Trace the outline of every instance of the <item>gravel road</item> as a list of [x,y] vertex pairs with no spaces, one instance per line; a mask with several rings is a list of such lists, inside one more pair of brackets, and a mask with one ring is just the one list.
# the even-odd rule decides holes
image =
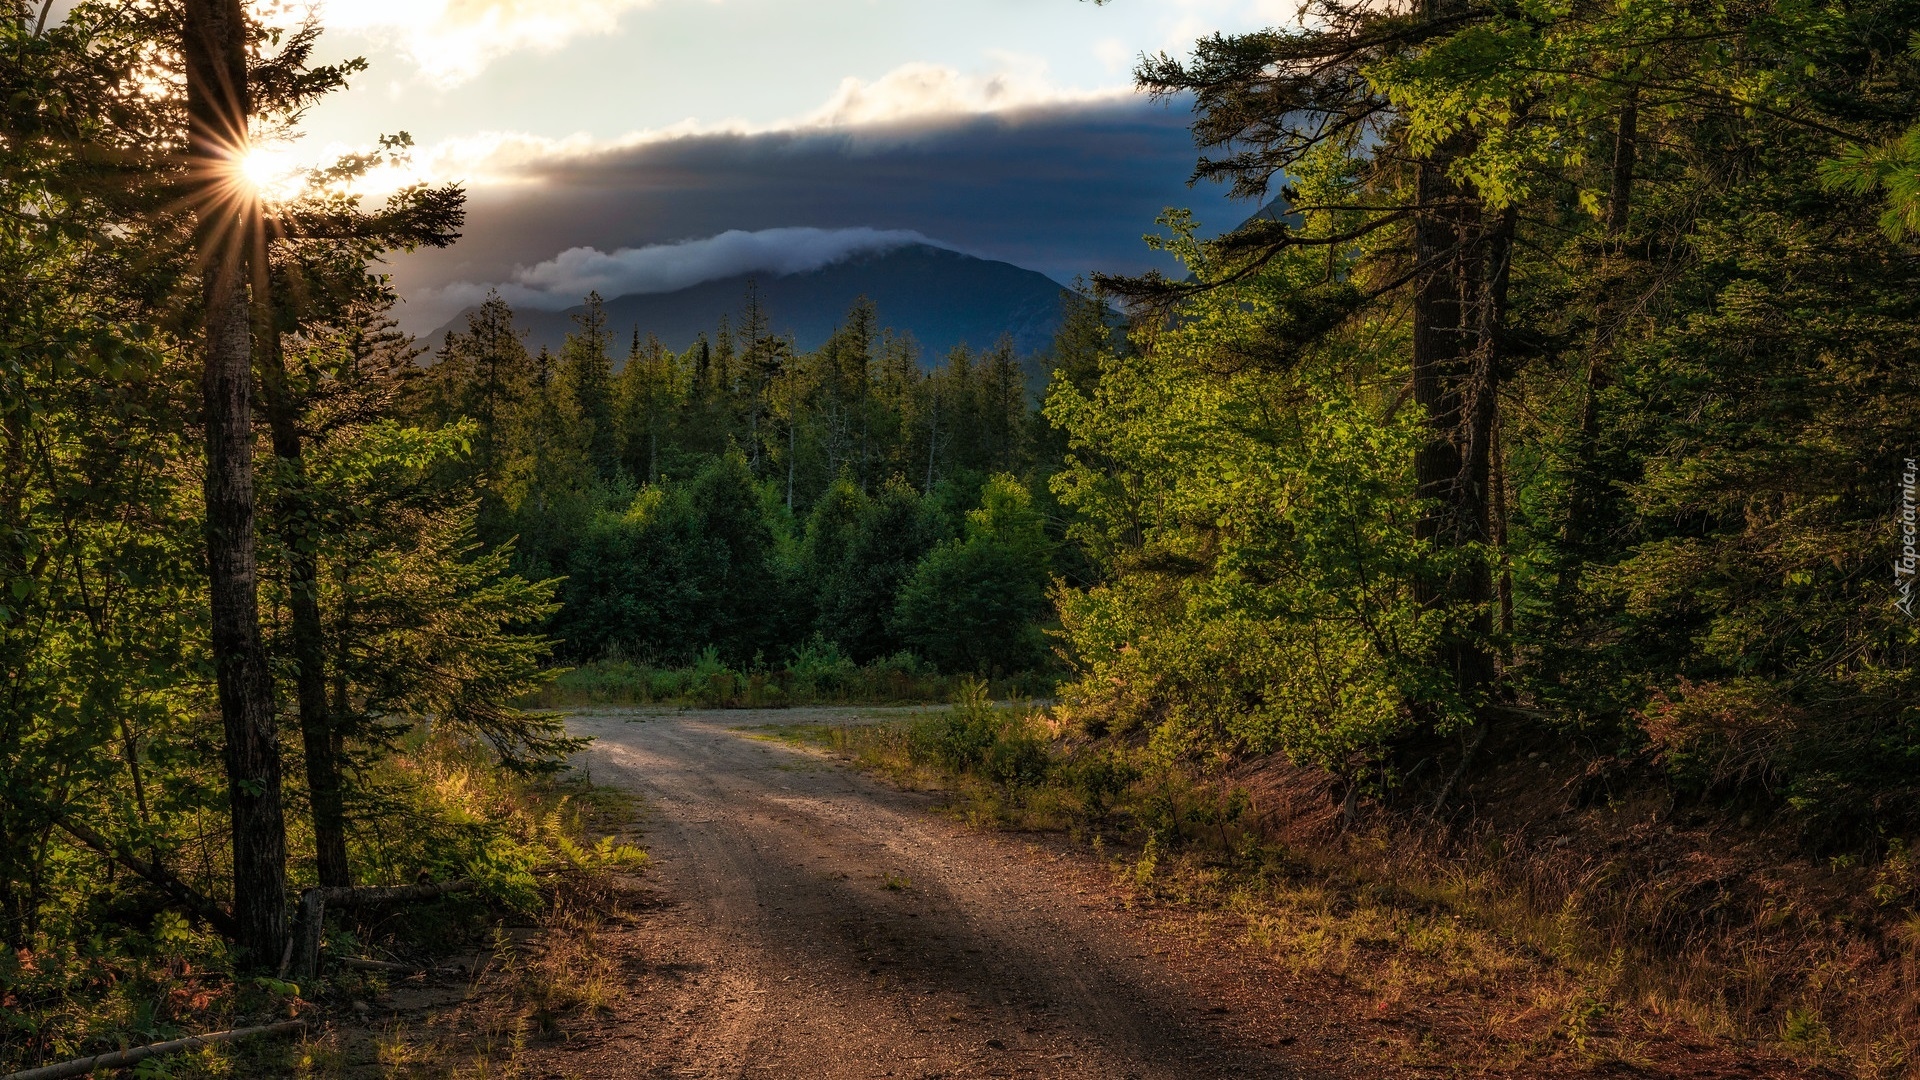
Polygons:
[[655,904],[634,933],[615,941],[632,1002],[590,1034],[542,1058],[553,1076],[588,1077],[1043,1077],[1157,1080],[1346,1076],[1297,1062],[1294,1033],[1273,1026],[1287,1008],[1257,1009],[1262,988],[1223,955],[1205,980],[1194,978],[1193,958],[1166,948],[1117,905],[1093,862],[1009,836],[974,831],[934,813],[935,796],[899,791],[813,753],[750,736],[753,725],[844,720],[849,713],[819,710],[653,713],[602,709],[570,717],[572,730],[595,740],[583,756],[595,780],[642,795]]

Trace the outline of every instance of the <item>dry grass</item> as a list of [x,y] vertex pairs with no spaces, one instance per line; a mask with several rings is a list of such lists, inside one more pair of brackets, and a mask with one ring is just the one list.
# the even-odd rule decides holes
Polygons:
[[[1678,807],[1657,778],[1611,774],[1596,797],[1591,763],[1507,746],[1465,795],[1471,814],[1436,823],[1422,811],[1361,801],[1348,811],[1331,776],[1266,760],[1205,777],[1182,769],[1146,767],[1109,800],[1076,789],[1075,762],[1110,747],[1058,740],[1055,774],[1042,786],[1008,787],[945,772],[917,754],[905,724],[793,728],[781,737],[814,744],[911,786],[948,788],[953,816],[983,827],[1063,831],[1109,860],[1117,883],[1134,901],[1197,912],[1298,975],[1358,988],[1383,1014],[1442,999],[1469,1003],[1464,1021],[1479,1029],[1466,1053],[1485,1069],[1517,1069],[1546,1062],[1646,1065],[1703,1040],[1862,1080],[1920,1077],[1920,863],[1897,843],[1871,865],[1803,856],[1791,833],[1706,807]],[[1407,1064],[1460,1065],[1461,1045],[1422,1046],[1416,1041],[1400,1048]]]
[[[1376,904],[1406,915],[1395,955],[1421,951],[1409,934],[1457,916],[1482,939],[1469,953],[1450,956],[1440,976],[1470,986],[1492,970],[1507,979],[1533,968],[1533,1008],[1553,1014],[1569,1046],[1595,1046],[1632,1061],[1633,1046],[1608,1041],[1608,1033],[1677,1026],[1847,1075],[1873,1079],[1920,1076],[1920,991],[1916,990],[1915,951],[1888,932],[1907,919],[1886,883],[1905,874],[1902,848],[1876,867],[1834,866],[1799,854],[1791,835],[1746,826],[1709,807],[1678,808],[1657,784],[1581,805],[1567,797],[1581,776],[1576,769],[1534,765],[1479,800],[1470,819],[1440,824],[1407,809],[1365,804],[1351,821],[1342,816],[1323,775],[1270,764],[1249,767],[1197,787],[1246,791],[1255,811],[1247,831],[1261,846],[1284,852],[1308,882],[1334,882],[1353,904],[1340,921],[1377,921]],[[1274,902],[1294,925],[1315,926],[1316,903],[1300,904],[1283,895]]]
[[559,1036],[562,1020],[610,1014],[621,992],[613,955],[601,947],[601,930],[610,920],[626,914],[619,903],[621,892],[609,879],[587,889],[577,888],[557,892],[537,936],[519,948],[503,936],[494,950],[499,962],[490,992],[526,1027],[542,1038]]
[[334,1024],[311,1038],[288,1044],[219,1048],[199,1057],[173,1059],[171,1076],[181,1077],[287,1076],[309,1080],[517,1080],[527,1074],[527,1050],[608,1015],[624,991],[612,950],[603,947],[607,929],[630,918],[636,879],[609,873],[585,873],[557,879],[544,891],[545,907],[530,921],[496,920],[482,966],[468,979],[436,985],[377,973],[337,981],[380,1018],[356,1019],[356,1010],[344,1009]]

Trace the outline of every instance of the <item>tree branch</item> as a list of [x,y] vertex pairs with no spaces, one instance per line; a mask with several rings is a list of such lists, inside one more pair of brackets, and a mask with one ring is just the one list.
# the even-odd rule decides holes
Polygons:
[[167,894],[180,906],[230,940],[238,936],[238,927],[232,917],[215,903],[157,864],[147,862],[115,845],[90,827],[62,815],[54,817],[56,825],[88,847],[123,865]]

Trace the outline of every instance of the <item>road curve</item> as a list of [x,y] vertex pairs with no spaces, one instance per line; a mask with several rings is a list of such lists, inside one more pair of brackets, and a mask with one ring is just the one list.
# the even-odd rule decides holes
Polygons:
[[1087,871],[1016,837],[973,831],[933,812],[934,796],[900,791],[808,752],[749,736],[744,727],[844,717],[831,711],[647,713],[637,710],[596,710],[569,717],[571,730],[594,739],[582,760],[596,782],[628,789],[646,800],[645,838],[657,900],[621,962],[634,1004],[543,1062],[555,1077],[942,1078],[1005,1076],[1155,1080],[1302,1078],[1328,1075],[1287,1061],[1290,1038],[1237,1008],[1253,989],[1229,974],[1236,993],[1213,992],[1163,959]]

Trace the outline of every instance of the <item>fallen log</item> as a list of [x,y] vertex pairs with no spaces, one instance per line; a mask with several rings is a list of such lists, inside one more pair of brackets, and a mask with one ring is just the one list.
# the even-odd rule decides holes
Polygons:
[[349,969],[384,972],[411,976],[428,974],[431,969],[415,965],[403,963],[348,957],[337,961],[340,965]]
[[149,1058],[257,1036],[274,1035],[305,1029],[308,1024],[303,1020],[290,1020],[268,1025],[221,1031],[127,1049],[11,1073],[0,1080],[56,1080],[85,1076],[98,1070],[127,1068]]
[[295,923],[290,965],[282,965],[283,978],[289,969],[296,978],[310,977],[318,972],[320,947],[327,907],[369,907],[431,899],[454,893],[472,891],[475,883],[468,878],[447,882],[395,887],[318,887],[305,890],[301,895]]

